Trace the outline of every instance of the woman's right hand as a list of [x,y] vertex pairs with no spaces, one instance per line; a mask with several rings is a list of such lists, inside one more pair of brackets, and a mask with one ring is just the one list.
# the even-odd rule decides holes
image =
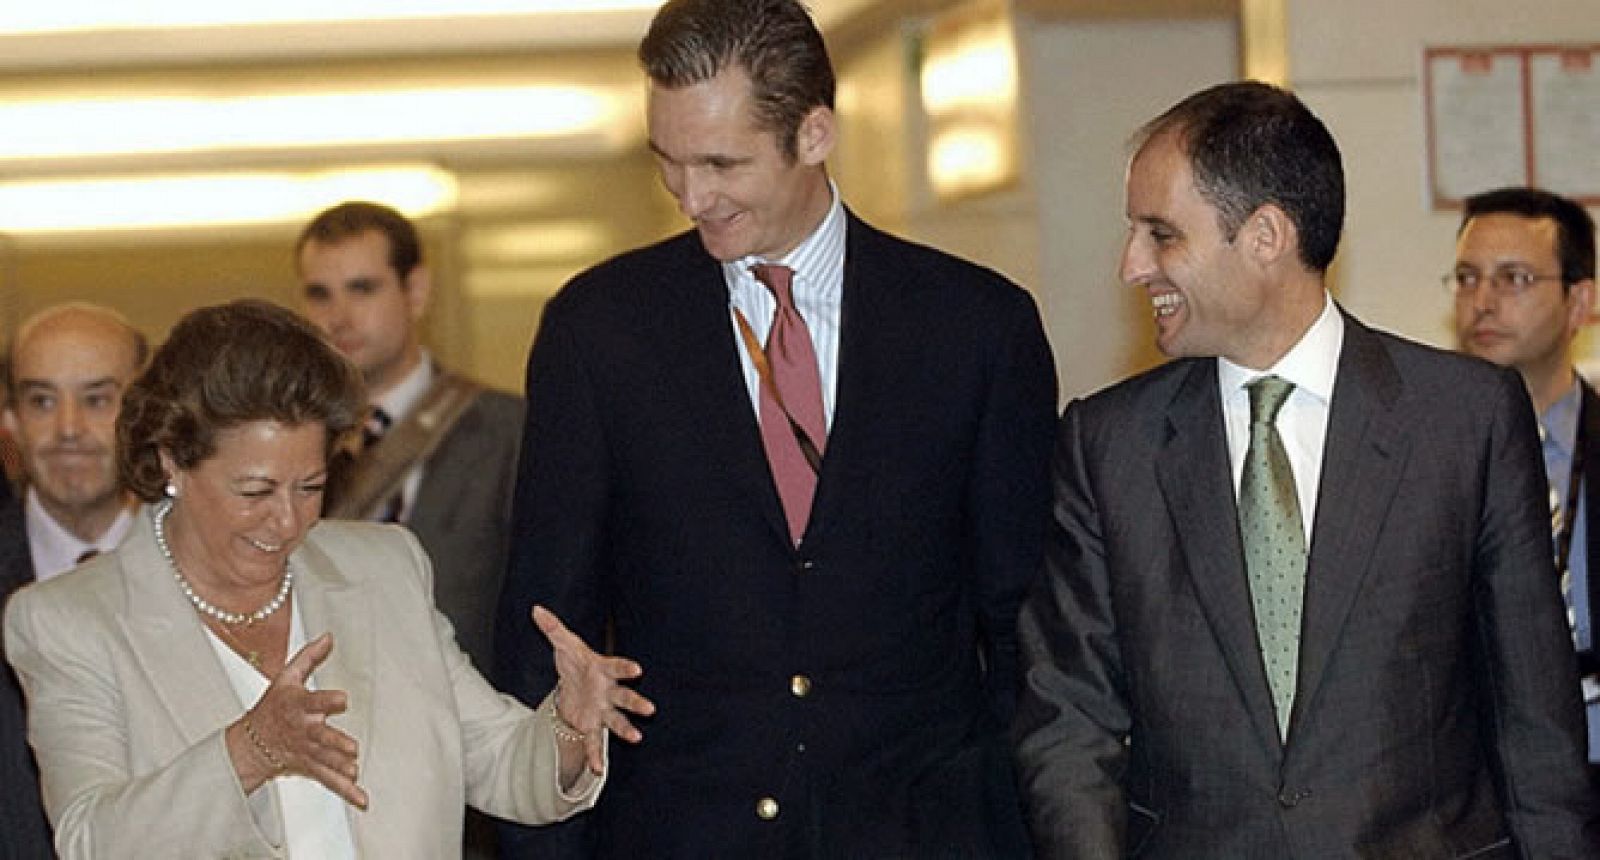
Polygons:
[[358,786],[358,744],[354,738],[327,723],[327,717],[345,712],[348,702],[347,693],[337,690],[307,690],[305,681],[330,654],[333,646],[331,635],[324,633],[293,656],[256,704],[227,730],[229,751],[247,794],[275,776],[290,773],[312,778],[357,808],[367,809],[368,794]]

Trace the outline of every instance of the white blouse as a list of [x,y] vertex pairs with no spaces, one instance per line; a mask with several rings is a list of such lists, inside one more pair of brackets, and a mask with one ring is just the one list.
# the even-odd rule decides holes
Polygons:
[[[355,860],[356,855],[347,805],[343,799],[313,779],[297,775],[284,775],[271,780],[278,802],[278,811],[286,841],[287,856],[291,858],[329,858],[333,860]],[[245,709],[253,707],[271,685],[269,679],[231,648],[207,626],[207,636],[238,698]],[[290,630],[287,654],[292,658],[306,643],[297,593],[290,603]],[[307,679],[307,689],[316,689],[314,677]]]

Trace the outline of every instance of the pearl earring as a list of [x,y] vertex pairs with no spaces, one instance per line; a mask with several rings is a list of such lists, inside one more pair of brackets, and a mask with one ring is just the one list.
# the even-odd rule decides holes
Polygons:
[[164,491],[165,496],[170,499],[175,499],[178,495],[177,487],[170,481],[165,484]]

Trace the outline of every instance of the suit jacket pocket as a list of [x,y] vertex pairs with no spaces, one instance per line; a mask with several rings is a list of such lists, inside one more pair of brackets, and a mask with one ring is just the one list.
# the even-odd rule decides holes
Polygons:
[[1127,832],[1125,841],[1127,857],[1137,857],[1150,843],[1160,823],[1161,817],[1157,812],[1134,802],[1128,801],[1128,811]]

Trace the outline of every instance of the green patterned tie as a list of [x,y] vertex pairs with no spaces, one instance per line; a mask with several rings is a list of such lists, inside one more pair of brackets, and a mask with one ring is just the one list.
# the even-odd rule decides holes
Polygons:
[[1239,500],[1241,530],[1254,607],[1259,642],[1276,709],[1281,738],[1286,738],[1295,691],[1306,562],[1305,539],[1293,473],[1274,420],[1295,385],[1276,376],[1267,376],[1249,384],[1251,415],[1249,445],[1245,458]]

